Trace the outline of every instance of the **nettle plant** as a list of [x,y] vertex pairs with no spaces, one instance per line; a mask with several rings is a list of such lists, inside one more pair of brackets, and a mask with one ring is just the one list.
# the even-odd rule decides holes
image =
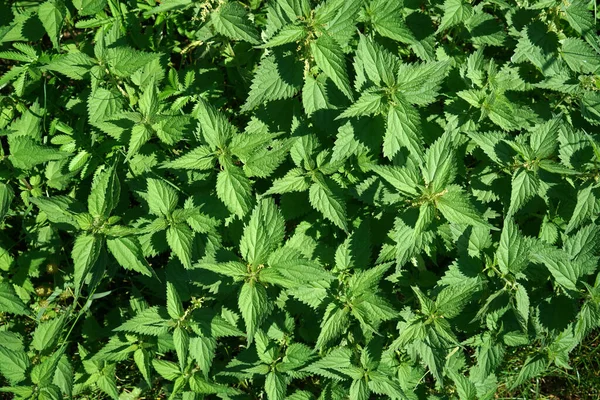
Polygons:
[[48,0],[2,2],[0,15],[0,392],[19,399],[110,398],[321,400],[332,399],[492,399],[542,376],[569,373],[569,354],[600,325],[600,48],[595,5],[587,0],[428,0],[218,0]]

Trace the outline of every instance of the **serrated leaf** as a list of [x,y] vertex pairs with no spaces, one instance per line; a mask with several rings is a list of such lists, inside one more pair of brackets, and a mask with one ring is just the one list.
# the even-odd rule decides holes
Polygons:
[[0,221],[2,221],[10,209],[11,204],[14,198],[14,190],[10,186],[0,182]]
[[512,185],[510,203],[507,214],[509,216],[513,215],[523,207],[527,202],[527,201],[536,196],[540,185],[538,176],[533,172],[524,168],[520,168],[514,172],[512,179]]
[[255,27],[251,22],[245,9],[240,3],[234,2],[227,2],[220,7],[217,11],[211,13],[211,20],[217,32],[235,40],[243,40],[255,44],[259,44],[259,37]]
[[74,276],[75,290],[76,294],[79,294],[87,276],[98,259],[103,246],[103,240],[101,237],[91,234],[82,234],[76,237],[73,247],[72,254],[74,269]]
[[418,160],[422,159],[423,153],[423,147],[420,133],[421,125],[420,116],[417,110],[403,99],[398,97],[395,105],[390,107],[388,111],[386,128],[383,146],[383,152],[386,157],[391,159],[403,147],[408,149],[411,156]]
[[280,46],[285,44],[290,43],[296,42],[301,40],[305,37],[307,33],[304,27],[297,25],[286,25],[273,37],[268,40],[265,44],[260,47],[265,48],[270,48]]
[[193,170],[208,170],[213,168],[215,163],[215,154],[206,146],[200,146],[171,161],[164,164],[165,168]]
[[320,37],[315,41],[310,43],[311,52],[317,65],[351,101],[353,99],[353,94],[351,89],[347,71],[345,58],[342,50],[336,42],[330,37],[325,34]]
[[177,206],[178,200],[178,196],[176,190],[163,180],[152,178],[147,178],[147,202],[151,213],[157,216],[170,216]]
[[265,383],[265,389],[267,396],[267,400],[282,400],[285,398],[287,387],[284,377],[278,372],[271,372],[266,376]]
[[439,32],[448,28],[464,22],[468,20],[473,14],[473,7],[468,3],[463,0],[445,0],[443,8],[444,12],[440,26],[438,28],[438,32]]
[[173,332],[173,341],[180,367],[183,371],[187,363],[190,341],[189,335],[186,329],[178,325]]
[[580,226],[587,219],[598,213],[600,206],[596,197],[596,189],[594,185],[587,185],[579,190],[577,193],[577,201],[572,215],[566,228],[567,233]]
[[600,56],[587,43],[580,39],[576,38],[567,38],[562,41],[561,55],[569,67],[574,71],[578,73],[591,74],[597,73],[600,69]]
[[88,197],[88,210],[93,217],[100,217],[107,218],[119,201],[120,193],[120,182],[114,166],[103,170],[99,170],[95,175],[90,194]]
[[181,223],[178,223],[170,226],[167,230],[166,234],[167,242],[170,247],[186,269],[190,269],[192,266],[192,249],[194,234],[192,230],[185,224]]
[[114,237],[112,238],[107,238],[107,247],[111,253],[122,267],[129,270],[133,270],[147,276],[152,276],[152,271],[148,263],[144,258],[141,246],[137,238],[133,237]]
[[257,265],[265,263],[269,254],[279,246],[283,240],[285,232],[285,222],[272,199],[264,199],[259,201],[252,214],[249,222],[244,229],[240,244],[240,251],[245,260],[253,265]]
[[347,232],[348,228],[346,218],[346,208],[344,203],[324,183],[314,183],[310,186],[309,195],[309,199],[312,206],[319,211],[328,219],[341,229]]
[[54,48],[59,48],[59,39],[64,19],[66,16],[66,8],[62,0],[48,0],[38,7],[38,16],[53,44]]
[[248,213],[252,205],[253,201],[251,195],[251,183],[239,168],[235,167],[227,167],[218,174],[216,188],[219,199],[226,205],[230,212],[242,217]]
[[577,290],[577,283],[579,279],[583,274],[580,263],[571,262],[565,253],[564,254],[561,250],[548,248],[537,251],[532,254],[532,260],[537,263],[543,265],[548,269],[559,285],[568,290]]
[[134,361],[138,369],[142,375],[146,383],[150,384],[151,380],[150,357],[148,353],[145,349],[139,348],[134,353]]
[[238,300],[238,306],[240,310],[246,326],[246,333],[249,344],[253,341],[254,335],[262,322],[270,313],[272,307],[268,300],[267,294],[265,288],[259,283],[255,281],[245,282],[241,289]]
[[516,273],[520,272],[526,267],[529,262],[529,255],[532,243],[524,238],[512,220],[507,219],[504,223],[497,252],[498,263],[501,270],[505,273],[511,272]]
[[294,56],[287,54],[280,54],[276,52],[274,56],[265,57],[257,68],[251,85],[250,92],[242,109],[248,111],[255,108],[261,104],[266,102],[290,98],[294,96],[302,87],[303,65]]
[[0,312],[10,313],[16,315],[30,315],[30,311],[23,302],[17,295],[13,287],[10,283],[6,282],[0,282]]
[[113,330],[120,331],[143,334],[143,335],[160,336],[168,332],[170,317],[165,308],[151,307],[141,312],[118,327]]
[[530,300],[527,291],[523,285],[517,284],[516,288],[515,297],[517,315],[520,323],[524,330],[527,331],[527,327],[529,319],[529,314]]
[[376,31],[381,35],[400,42],[408,44],[412,43],[416,40],[413,34],[401,17],[402,5],[400,2],[392,2],[384,0],[374,0],[370,5],[372,14],[371,18],[371,22]]
[[177,379],[181,374],[179,367],[174,363],[166,360],[152,359],[152,365],[157,372],[164,378],[169,381],[173,381]]
[[25,374],[30,364],[29,359],[24,351],[12,351],[0,345],[0,372],[10,383],[14,385],[24,380],[25,378]]
[[490,227],[490,225],[472,204],[468,196],[466,195],[455,186],[435,199],[435,203],[437,208],[448,221],[455,224],[463,224],[484,227]]
[[339,308],[335,303],[331,303],[326,310],[325,315],[321,323],[321,329],[316,344],[316,348],[322,348],[329,344],[333,340],[338,338],[347,328],[349,324],[349,311],[347,307]]
[[198,337],[194,337],[190,339],[190,348],[189,352],[191,357],[196,360],[200,369],[206,378],[207,377],[211,368],[217,346],[217,344],[214,338]]
[[65,322],[65,315],[64,315],[48,321],[40,323],[36,328],[34,332],[31,344],[36,351],[42,351],[51,347],[58,339]]

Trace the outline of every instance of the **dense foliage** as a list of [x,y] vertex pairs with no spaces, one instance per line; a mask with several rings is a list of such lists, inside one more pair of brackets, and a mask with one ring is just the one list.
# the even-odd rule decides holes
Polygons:
[[[0,386],[5,394],[25,399],[103,398],[242,399],[493,399],[500,387],[515,387],[557,369],[569,369],[569,353],[600,325],[600,45],[593,2],[578,0],[269,0],[49,0],[0,3]],[[507,360],[518,358],[518,370],[507,368]]]

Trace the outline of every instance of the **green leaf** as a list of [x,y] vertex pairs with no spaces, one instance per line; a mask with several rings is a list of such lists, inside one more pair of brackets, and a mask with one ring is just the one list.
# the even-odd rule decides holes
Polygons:
[[226,147],[228,142],[231,138],[235,131],[235,129],[225,116],[209,103],[200,98],[196,106],[197,114],[200,124],[202,135],[213,151],[219,148]]
[[370,80],[378,87],[392,87],[396,84],[395,73],[398,61],[394,55],[375,43],[367,36],[361,35],[356,53],[356,57],[361,60],[365,71]]
[[315,78],[310,75],[306,76],[302,91],[302,100],[304,109],[307,116],[310,116],[317,111],[326,109],[333,108],[329,102],[326,86],[326,75],[321,74]]
[[460,400],[477,400],[477,389],[474,383],[460,373],[453,373],[450,375],[456,386],[456,389]]
[[332,341],[338,338],[346,331],[349,325],[349,311],[347,307],[339,308],[337,304],[331,303],[327,308],[321,324],[321,329],[316,344],[316,348],[320,349],[328,345]]
[[249,111],[266,102],[291,98],[301,90],[303,82],[303,64],[298,61],[293,55],[287,54],[281,54],[275,50],[275,55],[266,57],[262,59],[256,71],[250,88],[250,92],[242,109],[244,111]]
[[450,134],[445,134],[437,139],[432,146],[430,146],[425,155],[425,162],[421,168],[425,182],[433,193],[438,193],[446,189],[449,184],[453,182],[456,175],[456,164],[454,152],[454,145]]
[[65,322],[64,314],[61,316],[53,319],[49,321],[40,323],[35,330],[31,344],[36,351],[41,351],[46,350],[55,344],[59,338]]
[[368,90],[363,92],[357,101],[345,110],[338,118],[349,118],[354,117],[376,115],[381,111],[383,103],[383,94],[376,90]]
[[579,278],[584,274],[581,268],[581,264],[575,262],[571,262],[567,254],[561,250],[553,248],[545,248],[532,253],[531,256],[533,262],[545,266],[550,272],[559,285],[568,290],[577,290],[577,285]]
[[221,171],[218,175],[216,188],[219,199],[226,205],[230,212],[234,213],[241,218],[248,213],[253,203],[251,185],[251,183],[240,168],[234,166],[230,166]]
[[353,98],[353,94],[351,89],[346,66],[346,61],[342,50],[336,42],[330,37],[324,34],[310,44],[311,52],[317,65],[351,101]]
[[508,209],[507,216],[512,216],[518,211],[532,198],[538,193],[540,183],[538,176],[533,172],[524,168],[520,168],[514,172],[512,179],[512,186],[510,204]]
[[199,146],[180,157],[164,164],[165,168],[179,169],[194,170],[209,170],[215,167],[215,154],[206,146]]
[[309,195],[310,204],[338,227],[346,232],[348,229],[346,218],[346,207],[342,200],[337,197],[325,183],[318,182],[320,183],[314,183],[310,186]]
[[436,101],[444,81],[450,70],[450,65],[448,62],[441,61],[419,64],[402,64],[398,70],[397,77],[397,83],[403,96],[409,103],[421,106],[427,105]]
[[176,190],[165,181],[153,178],[147,178],[147,195],[146,199],[151,213],[157,216],[170,216],[177,206],[178,202],[178,196]]
[[170,314],[163,308],[152,307],[144,310],[118,327],[113,330],[120,331],[143,334],[143,335],[160,336],[164,334],[168,331],[170,319],[169,320]]
[[73,0],[73,4],[80,14],[84,16],[88,15],[92,15],[97,13],[103,10],[107,3],[107,0]]
[[132,75],[141,68],[152,62],[160,57],[160,54],[144,52],[125,46],[120,46],[106,49],[106,61],[109,67],[114,74],[120,77],[126,78]]
[[591,12],[588,8],[588,4],[582,0],[576,0],[568,3],[561,4],[561,10],[560,17],[566,19],[574,30],[585,38],[588,43],[593,47],[596,52],[600,53],[600,45],[597,40],[597,36],[594,31],[595,27],[595,23],[594,18],[596,14]]
[[69,153],[64,152],[52,147],[40,145],[36,144],[31,138],[23,136],[9,136],[10,153],[9,158],[14,167],[25,170],[29,170],[40,164],[55,160],[61,160],[68,157]]
[[574,229],[578,228],[583,222],[597,214],[600,210],[600,205],[597,200],[596,195],[597,188],[593,185],[587,185],[577,191],[577,201],[572,215],[566,228],[566,233],[570,232]]
[[89,95],[87,102],[87,106],[89,123],[96,126],[112,117],[121,109],[123,101],[118,92],[109,90],[102,88],[97,88]]
[[57,367],[52,383],[58,387],[62,393],[70,397],[72,396],[72,392],[74,377],[73,369],[71,364],[69,361],[67,356],[64,353],[60,358],[58,362]]
[[63,22],[66,16],[66,7],[62,0],[48,0],[41,4],[38,9],[38,16],[53,44],[54,48],[59,49],[59,40]]
[[10,186],[0,182],[0,223],[8,213],[10,209],[11,204],[14,198],[14,190]]
[[243,40],[255,44],[259,44],[259,37],[255,27],[248,17],[248,14],[245,9],[240,3],[234,2],[227,2],[220,7],[217,11],[211,13],[211,20],[216,31],[223,35],[235,40]]
[[150,360],[150,356],[146,350],[139,347],[134,353],[134,361],[138,369],[141,373],[145,381],[150,385],[151,379]]
[[30,365],[29,359],[27,355],[24,351],[16,351],[10,350],[0,345],[0,372],[10,383],[14,385],[24,380],[26,372]]
[[285,232],[285,222],[272,199],[264,199],[259,201],[252,213],[249,223],[245,228],[240,243],[240,251],[245,260],[253,265],[257,265],[265,263],[269,254],[279,246],[283,240]]
[[558,132],[561,125],[561,121],[558,117],[543,124],[537,125],[532,132],[530,139],[530,144],[535,156],[539,159],[548,158],[555,154],[558,144]]
[[368,400],[370,396],[370,391],[366,381],[363,379],[353,380],[353,381],[350,387],[350,391],[349,398],[351,400]]
[[574,71],[578,73],[589,74],[596,74],[600,69],[600,56],[587,43],[580,39],[576,38],[567,38],[562,41],[561,55],[569,67]]
[[504,223],[498,248],[497,253],[498,264],[500,268],[505,274],[510,272],[515,274],[522,271],[529,263],[529,256],[533,243],[522,236],[517,227],[511,219],[506,219]]
[[208,377],[216,352],[217,344],[215,338],[197,337],[192,337],[190,340],[190,356],[197,362],[200,369],[206,378]]
[[181,300],[176,288],[171,282],[167,281],[167,311],[169,315],[172,319],[177,320],[184,316],[184,312]]
[[139,152],[140,148],[150,140],[153,132],[151,128],[144,124],[135,124],[132,129],[129,143],[129,147],[127,151],[127,160],[130,160],[133,156]]
[[410,155],[419,161],[423,155],[423,146],[420,135],[421,125],[420,116],[417,110],[403,99],[397,95],[395,105],[390,107],[388,111],[386,128],[383,145],[383,151],[385,156],[390,159],[394,157],[402,147],[408,149]]
[[154,359],[152,361],[152,365],[157,372],[164,378],[169,381],[173,381],[183,374],[182,373],[176,363],[164,360]]
[[255,281],[250,281],[243,284],[238,299],[238,306],[240,310],[246,326],[246,333],[249,344],[251,343],[258,328],[265,318],[270,314],[272,307],[268,299],[265,287]]
[[535,355],[535,356],[527,358],[517,377],[513,381],[511,386],[511,390],[519,386],[525,382],[539,375],[547,369],[548,363],[546,359],[541,355]]
[[265,389],[267,396],[267,400],[281,400],[285,399],[287,389],[287,385],[283,376],[278,372],[271,372],[266,376],[265,383]]
[[275,179],[270,189],[265,192],[264,195],[289,193],[292,192],[300,192],[308,190],[310,186],[310,182],[306,173],[302,168],[292,168],[283,177]]
[[74,228],[79,228],[76,218],[76,212],[80,205],[75,199],[65,196],[54,196],[51,198],[40,197],[36,198],[30,198],[31,202],[39,207],[39,209],[45,213],[49,221],[60,224],[63,223],[70,225]]
[[0,282],[0,312],[10,313],[16,315],[30,315],[30,311],[16,293],[11,283],[5,282]]
[[421,183],[421,177],[416,173],[407,167],[401,168],[389,166],[375,166],[371,169],[380,176],[397,190],[404,195],[412,197],[417,197],[419,194],[419,187]]
[[480,285],[479,282],[470,281],[463,284],[457,284],[444,287],[438,295],[435,302],[435,306],[438,312],[446,318],[452,318],[457,317],[461,313],[463,309],[473,297],[480,289]]
[[183,371],[187,363],[190,341],[189,335],[186,329],[181,327],[182,326],[177,326],[173,332],[173,341],[175,348],[180,367]]
[[459,187],[453,185],[435,199],[435,205],[442,214],[450,223],[476,226],[483,227],[491,227],[491,225],[486,221],[478,210],[472,204],[468,196],[461,191]]
[[408,44],[412,43],[416,40],[412,32],[406,25],[401,16],[402,10],[402,3],[398,2],[392,2],[385,0],[376,0],[371,2],[370,6],[371,10],[371,22],[376,31],[381,35],[400,42]]
[[116,169],[114,166],[107,169],[98,170],[94,178],[90,194],[88,197],[88,210],[93,217],[98,217],[107,218],[115,207],[119,201],[120,193],[120,183],[116,173]]
[[99,376],[98,381],[97,379],[96,384],[100,390],[106,394],[114,400],[119,400],[119,393],[117,388],[116,381],[114,374],[114,367],[111,369],[113,370],[111,374],[105,373]]
[[438,32],[445,30],[453,26],[466,22],[473,14],[473,7],[468,3],[463,0],[445,0],[443,8],[444,12],[440,26],[438,28]]
[[265,44],[260,47],[265,48],[270,48],[280,46],[289,43],[297,42],[301,40],[305,37],[307,33],[304,27],[300,25],[286,25],[273,37],[268,40]]
[[295,20],[299,17],[308,17],[310,13],[311,9],[310,4],[308,0],[278,0],[277,4],[283,11],[290,20]]
[[109,237],[107,240],[107,246],[110,252],[121,266],[126,269],[135,271],[147,276],[152,276],[152,271],[148,263],[144,258],[142,249],[137,237]]
[[171,225],[167,230],[166,235],[168,245],[173,251],[186,269],[192,268],[192,249],[194,237],[193,231],[185,224],[181,223]]
[[516,308],[517,316],[521,325],[526,332],[527,328],[529,319],[529,315],[530,301],[527,291],[523,285],[517,283],[516,288],[515,296]]
[[101,237],[91,234],[82,234],[76,237],[73,247],[72,254],[74,269],[74,275],[75,291],[78,296],[87,276],[98,259],[100,255],[103,245],[103,240]]

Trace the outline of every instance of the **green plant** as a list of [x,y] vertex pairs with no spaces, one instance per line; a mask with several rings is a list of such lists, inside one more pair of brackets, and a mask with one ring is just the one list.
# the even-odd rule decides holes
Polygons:
[[598,364],[593,339],[600,327],[600,44],[595,3],[579,0],[403,0],[204,0],[19,0],[0,5],[0,392],[22,399],[104,398],[241,399],[492,399],[516,390],[541,396],[540,379],[558,375],[583,397],[595,391],[570,372],[570,353],[576,349],[573,368]]

